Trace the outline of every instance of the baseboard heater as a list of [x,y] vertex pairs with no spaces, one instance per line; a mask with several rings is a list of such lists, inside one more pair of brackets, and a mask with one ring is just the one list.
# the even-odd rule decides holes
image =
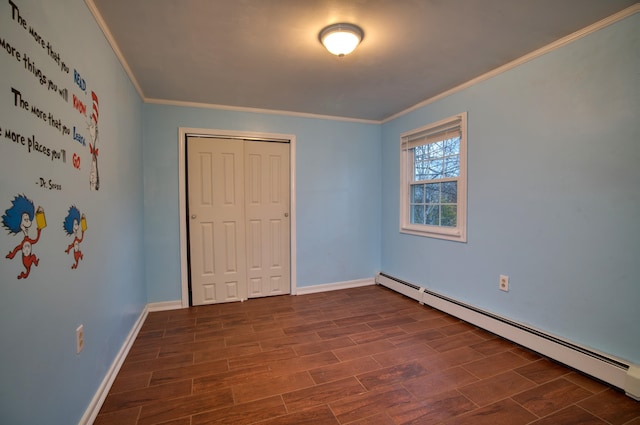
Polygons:
[[516,343],[623,390],[630,397],[636,400],[640,400],[640,366],[632,364],[605,354],[594,351],[571,342],[509,319],[461,302],[381,272],[376,275],[376,283],[458,318]]

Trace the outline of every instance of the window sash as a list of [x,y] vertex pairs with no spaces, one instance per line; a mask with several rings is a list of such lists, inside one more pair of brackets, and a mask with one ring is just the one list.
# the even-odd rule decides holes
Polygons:
[[[411,177],[411,183],[422,181],[441,181],[445,179],[455,179],[459,178],[461,165],[460,158],[460,144],[462,141],[459,136],[449,138],[433,142],[430,144],[443,142],[445,146],[443,146],[442,155],[436,155],[432,156],[416,153],[417,149],[426,145],[419,145],[409,149],[409,155],[412,172]],[[425,179],[420,179],[416,178],[418,171],[418,166],[422,165],[421,169],[426,169],[430,171],[429,167],[437,162],[441,162],[440,167],[441,172],[426,173]],[[455,154],[447,153],[446,148],[447,142],[457,139],[457,149]],[[449,164],[453,164],[457,174],[453,176],[449,168]],[[428,174],[433,174],[437,176],[429,177]]]

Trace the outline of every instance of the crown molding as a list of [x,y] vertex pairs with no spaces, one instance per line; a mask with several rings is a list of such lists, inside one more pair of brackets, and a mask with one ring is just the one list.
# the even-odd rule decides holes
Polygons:
[[118,45],[97,8],[93,0],[85,0],[85,3],[89,9],[108,42],[136,90],[140,98],[145,102],[145,97],[143,92],[128,63],[121,52]]
[[201,108],[240,112],[257,113],[264,114],[279,115],[306,118],[319,119],[368,124],[381,124],[382,121],[326,115],[291,111],[266,109],[225,105],[214,104],[194,102],[168,100],[164,99],[144,98],[145,103],[173,106]]
[[444,98],[508,71],[553,51],[604,28],[636,13],[640,12],[640,2],[633,5],[615,14],[610,16],[547,45],[521,57],[455,87],[430,98],[386,118],[381,121],[382,124],[386,123]]
[[140,97],[144,103],[172,106],[191,107],[241,112],[256,113],[338,121],[369,124],[383,124],[393,120],[430,104],[515,68],[573,42],[628,17],[640,12],[640,3],[635,4],[623,10],[521,57],[470,80],[381,120],[373,120],[280,110],[276,110],[192,102],[147,98],[124,57],[119,47],[96,6],[93,0],[84,0],[91,12]]

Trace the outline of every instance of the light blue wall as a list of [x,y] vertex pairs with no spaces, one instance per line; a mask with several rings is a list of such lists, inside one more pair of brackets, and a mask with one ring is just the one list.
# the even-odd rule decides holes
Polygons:
[[295,135],[297,144],[296,160],[297,234],[297,287],[374,277],[380,266],[380,125],[321,119],[207,109],[144,104],[145,249],[149,302],[180,300],[178,129],[182,127],[289,134]]
[[[640,259],[640,78],[639,35],[640,13],[514,69],[382,125],[382,270],[391,274],[487,310],[526,323],[593,348],[640,364]],[[468,110],[468,244],[405,235],[398,232],[399,168],[399,134],[429,123]],[[510,275],[510,290],[507,294],[498,290],[498,274]]]
[[[0,299],[0,424],[78,423],[146,302],[180,299],[178,164],[178,127],[192,127],[294,134],[297,139],[297,282],[299,287],[371,277],[379,269],[481,307],[640,364],[638,257],[640,250],[640,163],[638,14],[517,68],[382,125],[364,124],[288,116],[142,104],[82,0],[41,1],[15,0],[23,17],[57,50],[70,67],[71,75],[64,73],[13,19],[9,2],[0,3],[0,37],[28,56],[57,84],[78,95],[91,109],[90,90],[96,91],[100,99],[100,191],[89,191],[90,156],[87,148],[13,105],[12,87],[21,91],[26,99],[87,134],[85,118],[45,87],[4,49],[0,51],[0,213],[5,214],[15,196],[23,193],[45,209],[48,224],[32,251],[41,259],[27,280],[16,279],[23,267],[19,258],[4,258],[23,239],[4,230],[0,234]],[[468,110],[469,148],[468,244],[398,234],[399,133]],[[76,270],[71,270],[72,257],[63,252],[72,239],[62,231],[62,221],[72,203],[87,215],[88,229],[80,246],[84,256]],[[48,147],[67,151],[66,162],[54,161],[4,137],[5,128],[36,138]],[[80,355],[75,355],[75,327],[84,323],[86,347]],[[497,275],[508,274],[512,280],[509,294],[497,290]],[[87,94],[74,83],[72,74],[75,67],[87,82]],[[40,177],[63,186],[61,191],[39,187]],[[72,167],[72,153],[81,155],[80,171]]]
[[[142,232],[143,217],[142,150],[142,104],[83,0],[38,1],[34,0],[13,0],[27,22],[27,30],[22,29],[13,19],[9,1],[0,2],[0,37],[24,54],[58,86],[69,90],[68,103],[45,86],[5,49],[0,50],[0,203],[0,217],[9,208],[14,197],[23,193],[45,211],[47,224],[32,251],[40,259],[27,279],[16,279],[23,269],[20,251],[13,260],[5,256],[22,241],[22,236],[11,234],[2,228],[0,237],[0,424],[75,424],[81,418],[146,302]],[[90,149],[14,105],[11,87],[20,90],[24,99],[71,125],[88,138],[87,124],[92,107],[91,90],[99,95],[99,125],[98,158],[100,181],[100,191],[89,191]],[[72,270],[73,256],[64,252],[73,239],[64,232],[62,222],[72,204],[86,215],[88,227],[80,246],[83,257],[77,269]],[[48,148],[67,151],[65,163],[4,138],[5,128],[33,137]],[[71,70],[68,75],[27,32],[30,25],[59,53]],[[85,327],[85,349],[79,356],[75,353],[75,328],[81,324]],[[86,118],[72,108],[72,94],[76,94],[89,109]],[[86,82],[86,92],[73,82],[74,67]],[[62,186],[60,191],[39,186],[40,177]],[[73,153],[80,156],[80,169],[73,168]],[[35,225],[30,230],[31,239],[36,236]]]

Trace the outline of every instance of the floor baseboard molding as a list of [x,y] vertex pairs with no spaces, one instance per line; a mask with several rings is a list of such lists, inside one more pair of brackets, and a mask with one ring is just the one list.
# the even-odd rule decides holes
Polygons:
[[91,425],[95,420],[121,367],[129,352],[149,312],[173,310],[182,308],[181,301],[176,301],[160,302],[147,304],[137,319],[110,367],[106,373],[104,378],[84,414],[80,420],[78,425]]
[[303,295],[323,292],[330,291],[354,288],[372,285],[376,284],[375,283],[375,278],[370,278],[362,279],[340,282],[323,284],[304,287],[298,287],[296,295]]
[[173,301],[159,302],[147,304],[146,309],[149,312],[166,311],[171,310],[182,309],[182,304],[181,300],[175,300]]
[[147,306],[145,306],[126,338],[122,346],[111,365],[107,371],[103,380],[86,410],[79,422],[79,425],[92,425],[96,418],[118,373],[132,346],[149,312]]

